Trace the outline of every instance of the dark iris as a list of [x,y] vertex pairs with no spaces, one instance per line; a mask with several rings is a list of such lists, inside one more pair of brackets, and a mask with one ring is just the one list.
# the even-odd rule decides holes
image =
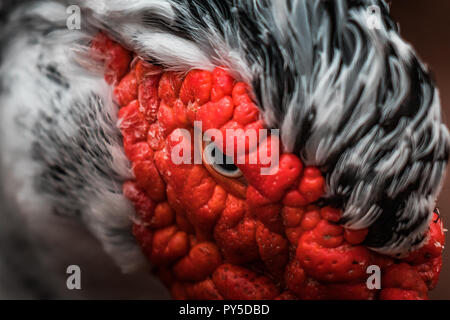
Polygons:
[[[238,178],[243,175],[239,168],[233,163],[233,159],[225,154],[219,149],[218,149],[216,145],[212,142],[206,146],[207,150],[204,154],[204,161],[211,166],[214,170],[220,174],[229,178]],[[216,154],[219,158],[216,162]]]
[[214,148],[211,152],[211,157],[215,159],[216,151],[222,156],[222,163],[215,163],[215,166],[218,166],[224,170],[230,172],[234,172],[238,170],[239,170],[236,165],[232,162],[232,158],[224,154],[219,150],[216,149],[218,148]]

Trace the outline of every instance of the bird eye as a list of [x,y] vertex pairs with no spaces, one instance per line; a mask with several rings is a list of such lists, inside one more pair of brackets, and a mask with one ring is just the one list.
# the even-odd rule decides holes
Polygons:
[[224,176],[232,178],[238,178],[242,176],[242,173],[238,167],[233,163],[233,159],[225,154],[212,142],[211,142],[205,146],[203,154],[204,160],[207,164],[211,166],[214,170]]

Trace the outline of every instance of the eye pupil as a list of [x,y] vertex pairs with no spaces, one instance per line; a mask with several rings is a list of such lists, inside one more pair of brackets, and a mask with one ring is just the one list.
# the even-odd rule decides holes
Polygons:
[[225,170],[228,171],[233,172],[238,170],[237,166],[233,164],[229,164],[223,163],[225,164],[218,164],[218,166],[219,166]]
[[[222,156],[222,160],[221,163],[213,163],[217,166],[219,166],[224,170],[232,172],[233,172],[239,169],[237,167],[233,162],[232,164],[232,159],[221,152],[222,151],[217,150],[217,153]],[[215,159],[216,152],[216,148],[213,148],[211,152],[211,157]]]
[[[228,156],[221,152],[222,151],[216,148],[218,147],[215,147],[211,148],[209,153],[209,157],[208,157],[213,168],[214,168],[220,173],[224,175],[230,176],[236,176],[241,173],[238,167],[233,163],[232,158]],[[220,162],[218,158],[216,163],[216,155],[222,158]]]
[[220,167],[224,170],[231,172],[233,172],[239,170],[235,164],[233,163],[232,158],[226,155],[216,148],[213,148],[211,152],[211,156],[215,159],[216,151],[219,156],[222,156],[222,160],[221,163],[215,163],[215,165]]

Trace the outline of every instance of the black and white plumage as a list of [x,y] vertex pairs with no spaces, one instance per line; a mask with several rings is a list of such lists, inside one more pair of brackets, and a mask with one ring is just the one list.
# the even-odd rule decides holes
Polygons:
[[[104,247],[124,270],[134,270],[145,262],[129,231],[132,209],[121,194],[120,184],[132,175],[121,146],[120,135],[116,125],[116,107],[112,102],[110,90],[100,75],[90,73],[79,66],[87,44],[98,29],[104,30],[117,41],[142,57],[171,69],[182,71],[198,68],[210,70],[216,65],[224,65],[239,79],[251,84],[254,96],[268,126],[280,128],[284,150],[299,154],[306,164],[318,166],[326,173],[328,202],[344,209],[343,224],[354,229],[370,227],[366,245],[380,252],[392,255],[403,255],[423,240],[448,160],[449,134],[441,120],[439,95],[424,65],[418,60],[413,49],[400,37],[396,26],[389,16],[387,3],[378,0],[316,1],[301,0],[271,1],[129,0],[78,0],[74,1],[26,1],[15,10],[8,10],[8,20],[2,33],[1,93],[0,97],[2,182],[9,202],[12,198],[24,216],[45,216],[48,212],[80,217],[101,241]],[[68,4],[79,4],[82,15],[81,30],[67,30],[66,24]],[[381,9],[381,29],[372,29],[367,26],[368,9],[373,4]]]

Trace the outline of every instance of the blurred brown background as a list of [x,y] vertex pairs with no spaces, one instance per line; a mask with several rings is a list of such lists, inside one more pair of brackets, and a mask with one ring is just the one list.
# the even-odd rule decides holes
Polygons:
[[[450,0],[393,0],[391,3],[391,13],[394,18],[399,24],[402,37],[412,44],[423,61],[428,65],[440,91],[444,120],[450,128],[450,18]],[[444,262],[439,283],[435,290],[431,293],[431,298],[436,299],[450,299],[450,250],[449,240],[447,237],[447,246],[449,246],[444,252]],[[438,200],[438,206],[444,219],[445,226],[450,230],[450,171],[446,178],[445,184]]]

